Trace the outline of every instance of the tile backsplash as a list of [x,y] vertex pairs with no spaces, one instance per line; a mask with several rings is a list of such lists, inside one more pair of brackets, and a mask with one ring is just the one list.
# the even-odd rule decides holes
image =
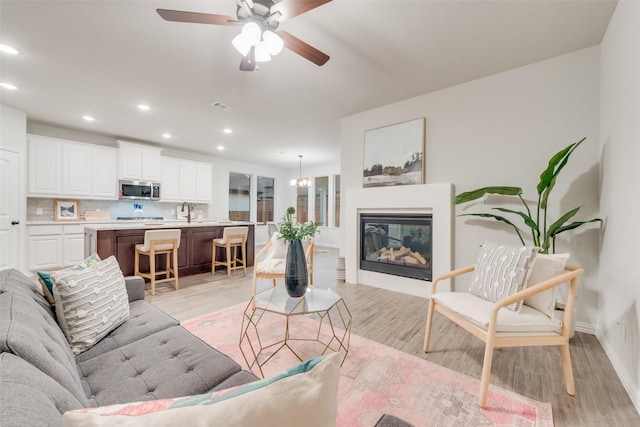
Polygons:
[[[114,220],[118,217],[132,217],[137,216],[134,204],[138,205],[142,205],[142,212],[138,216],[155,217],[162,217],[165,219],[176,219],[176,207],[182,204],[178,203],[161,203],[156,201],[136,200],[119,200],[115,201],[105,200],[79,200],[79,208],[81,220],[84,218],[84,212],[97,210],[110,212],[110,216]],[[35,198],[31,197],[27,199],[27,221],[54,221],[54,198]],[[194,209],[197,215],[202,215],[203,218],[208,218],[208,205],[193,203]],[[42,214],[38,215],[38,209],[42,209]]]

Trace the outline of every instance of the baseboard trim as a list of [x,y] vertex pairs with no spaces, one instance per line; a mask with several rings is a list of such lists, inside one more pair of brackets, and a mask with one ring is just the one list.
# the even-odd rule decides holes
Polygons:
[[596,332],[596,337],[602,346],[606,354],[631,400],[639,414],[640,412],[640,390],[634,390],[634,385],[628,372],[620,361],[612,346],[598,328]]
[[597,331],[596,325],[584,322],[576,322],[575,329],[580,332],[587,333],[592,335],[596,335],[596,331]]

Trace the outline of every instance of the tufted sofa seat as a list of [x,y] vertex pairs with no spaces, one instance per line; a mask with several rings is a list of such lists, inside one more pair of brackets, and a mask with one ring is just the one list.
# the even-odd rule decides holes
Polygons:
[[126,279],[130,305],[130,318],[88,350],[74,356],[63,333],[56,322],[54,311],[41,293],[37,283],[16,269],[0,270],[0,418],[3,426],[63,426],[62,414],[69,410],[129,402],[178,397],[231,387],[256,380],[254,375],[241,369],[240,365],[185,330],[176,320],[144,301],[144,280],[136,277]]

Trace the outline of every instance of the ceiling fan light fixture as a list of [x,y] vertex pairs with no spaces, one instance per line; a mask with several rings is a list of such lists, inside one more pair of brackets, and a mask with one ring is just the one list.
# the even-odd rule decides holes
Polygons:
[[258,62],[267,62],[271,60],[271,55],[269,51],[268,47],[265,41],[260,41],[257,45],[255,49],[255,61]]
[[279,54],[282,50],[284,46],[284,42],[281,37],[274,32],[267,29],[263,34],[263,39],[266,44],[270,54],[275,56]]
[[232,41],[232,44],[236,49],[242,56],[246,56],[249,52],[251,48],[251,45],[243,33],[239,33]]
[[257,45],[261,38],[261,29],[257,23],[253,22],[247,22],[243,27],[241,34],[246,38],[247,42],[251,45]]

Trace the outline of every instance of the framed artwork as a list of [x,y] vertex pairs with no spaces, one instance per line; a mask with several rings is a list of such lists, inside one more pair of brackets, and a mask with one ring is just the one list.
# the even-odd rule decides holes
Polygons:
[[414,120],[365,131],[364,150],[363,187],[372,187],[419,184],[424,183],[424,159],[423,155],[425,144],[425,118],[419,118]]
[[57,221],[79,220],[79,200],[59,199],[54,199],[54,220]]

